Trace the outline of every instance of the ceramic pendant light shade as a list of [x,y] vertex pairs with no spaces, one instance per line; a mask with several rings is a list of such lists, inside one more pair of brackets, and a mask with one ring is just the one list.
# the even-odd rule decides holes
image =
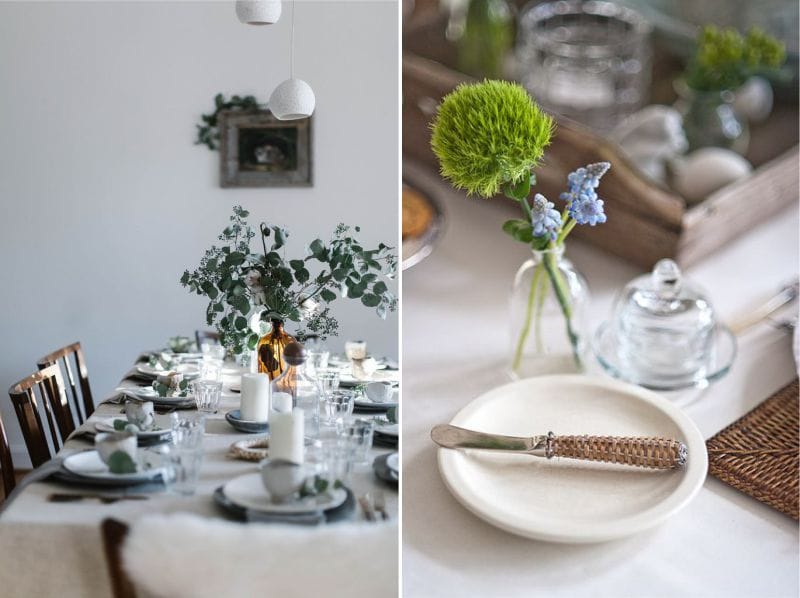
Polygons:
[[239,20],[243,23],[254,25],[262,25],[273,24],[277,22],[281,14],[282,4],[281,0],[237,0],[236,5],[236,13]]
[[310,117],[315,109],[315,96],[310,86],[302,79],[291,78],[283,82],[275,88],[270,97],[268,107],[275,117],[280,120],[295,120]]

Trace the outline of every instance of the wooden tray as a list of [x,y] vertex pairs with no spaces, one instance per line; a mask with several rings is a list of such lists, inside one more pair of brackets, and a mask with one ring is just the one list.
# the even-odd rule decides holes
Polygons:
[[754,409],[707,441],[709,461],[709,473],[737,489],[797,520],[799,515],[800,475],[800,419],[798,415],[800,407],[798,380],[796,380],[762,403]]
[[[661,258],[671,257],[685,267],[737,237],[757,223],[768,219],[798,198],[797,108],[779,108],[773,119],[760,129],[753,128],[751,147],[758,155],[747,156],[757,168],[751,176],[717,191],[702,202],[691,207],[678,194],[655,183],[644,175],[623,155],[618,147],[575,123],[560,118],[555,138],[537,172],[537,190],[553,199],[562,192],[568,172],[584,164],[604,160],[613,163],[613,169],[604,177],[602,190],[608,221],[601,227],[577,227],[573,234],[647,269]],[[403,87],[403,154],[438,170],[438,163],[430,148],[430,122],[442,97],[469,77],[447,66],[454,61],[453,49],[444,38],[444,19],[438,11],[427,11],[404,26]],[[654,77],[655,82],[664,81],[664,77]]]

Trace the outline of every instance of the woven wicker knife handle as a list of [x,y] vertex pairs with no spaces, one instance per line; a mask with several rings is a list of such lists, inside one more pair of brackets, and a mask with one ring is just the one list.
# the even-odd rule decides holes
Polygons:
[[548,436],[546,456],[614,463],[658,469],[676,469],[684,466],[687,459],[687,450],[685,445],[679,441],[655,437],[622,437],[600,436],[555,436],[551,432]]

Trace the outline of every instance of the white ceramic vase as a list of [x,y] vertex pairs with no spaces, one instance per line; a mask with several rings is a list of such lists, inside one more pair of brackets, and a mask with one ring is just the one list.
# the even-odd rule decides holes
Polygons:
[[237,0],[236,5],[236,13],[238,18],[242,23],[254,25],[263,25],[274,24],[279,20],[282,8],[282,4],[281,0]]
[[310,86],[303,80],[293,78],[284,81],[275,88],[269,99],[269,108],[278,120],[295,120],[310,117],[315,109],[315,96]]

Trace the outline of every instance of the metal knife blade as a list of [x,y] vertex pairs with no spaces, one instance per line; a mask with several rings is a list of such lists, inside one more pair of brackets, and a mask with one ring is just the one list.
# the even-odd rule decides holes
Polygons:
[[547,436],[520,437],[483,433],[470,430],[447,424],[442,424],[434,427],[431,431],[431,439],[442,448],[459,449],[469,448],[510,452],[515,452],[544,457],[547,440]]

